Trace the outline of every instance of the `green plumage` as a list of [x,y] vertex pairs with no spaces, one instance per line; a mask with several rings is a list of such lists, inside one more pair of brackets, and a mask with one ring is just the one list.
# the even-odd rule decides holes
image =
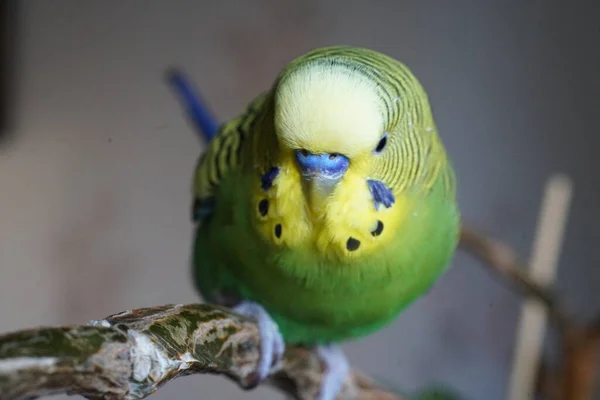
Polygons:
[[[316,50],[303,57],[329,62],[335,70],[336,57],[351,65],[356,54],[386,66],[386,73],[376,73],[356,62],[356,69],[363,68],[372,79],[397,74],[398,85],[384,81],[375,83],[381,97],[403,97],[391,114],[395,121],[385,120],[383,125],[389,132],[389,145],[385,157],[374,158],[370,149],[352,158],[346,175],[326,197],[324,211],[319,211],[303,195],[302,182],[290,157],[291,151],[278,137],[273,119],[278,86],[256,99],[242,115],[223,126],[198,165],[195,183],[196,205],[212,204],[210,215],[196,227],[193,261],[196,284],[206,301],[231,305],[240,299],[252,300],[262,305],[278,325],[286,343],[321,344],[341,341],[371,333],[393,320],[404,308],[428,290],[448,266],[457,243],[459,214],[455,199],[454,173],[435,130],[427,99],[417,82],[404,67],[383,55],[363,49],[336,47]],[[365,179],[378,178],[390,188],[397,201],[389,207],[373,207],[368,185],[356,184],[364,175]],[[261,187],[261,177],[273,166],[280,171],[269,188]],[[367,229],[377,221],[383,221],[384,231],[376,235]],[[358,238],[361,245],[357,250],[349,250],[346,237]],[[381,100],[386,108],[397,103]]]

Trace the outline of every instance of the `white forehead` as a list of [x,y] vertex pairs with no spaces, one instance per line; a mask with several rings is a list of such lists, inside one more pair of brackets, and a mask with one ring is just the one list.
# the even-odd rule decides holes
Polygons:
[[379,96],[375,82],[362,74],[330,65],[321,66],[317,65],[304,68],[287,77],[277,90],[275,106],[275,125],[281,139],[288,145],[295,148],[304,148],[315,151],[336,152],[350,156],[374,148],[383,133],[384,125],[382,107],[384,103]]

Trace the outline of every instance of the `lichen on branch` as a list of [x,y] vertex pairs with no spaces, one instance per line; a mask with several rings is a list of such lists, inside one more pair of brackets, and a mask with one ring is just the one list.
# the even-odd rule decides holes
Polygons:
[[[260,343],[259,331],[254,321],[220,306],[205,304],[171,305],[130,310],[80,326],[52,327],[26,330],[0,336],[0,400],[30,399],[40,396],[60,393],[77,394],[92,399],[142,399],[152,394],[166,383],[180,376],[202,373],[220,374],[228,377],[246,389],[255,385]],[[268,383],[297,399],[313,399],[320,387],[324,366],[316,352],[309,349],[289,346],[281,363],[273,367]],[[399,400],[403,398],[378,388],[373,381],[354,371],[346,381],[339,399]]]

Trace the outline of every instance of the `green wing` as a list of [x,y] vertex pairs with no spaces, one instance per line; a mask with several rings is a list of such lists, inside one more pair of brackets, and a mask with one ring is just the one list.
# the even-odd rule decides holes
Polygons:
[[260,107],[266,95],[261,94],[251,102],[242,114],[222,125],[218,133],[208,145],[207,151],[202,154],[196,167],[193,185],[193,191],[194,199],[192,209],[192,219],[196,222],[210,215],[214,205],[214,195],[222,180],[229,172],[240,167],[242,163],[243,154],[242,150],[248,141],[248,137],[254,129],[259,113]]

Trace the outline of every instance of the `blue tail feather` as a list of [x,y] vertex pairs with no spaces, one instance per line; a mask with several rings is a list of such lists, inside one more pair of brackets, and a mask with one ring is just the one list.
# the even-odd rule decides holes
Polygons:
[[202,137],[208,142],[212,140],[219,130],[219,124],[214,117],[203,99],[198,92],[194,90],[193,85],[180,70],[174,68],[168,71],[167,76],[168,81],[175,90],[186,109],[188,115],[199,132]]

